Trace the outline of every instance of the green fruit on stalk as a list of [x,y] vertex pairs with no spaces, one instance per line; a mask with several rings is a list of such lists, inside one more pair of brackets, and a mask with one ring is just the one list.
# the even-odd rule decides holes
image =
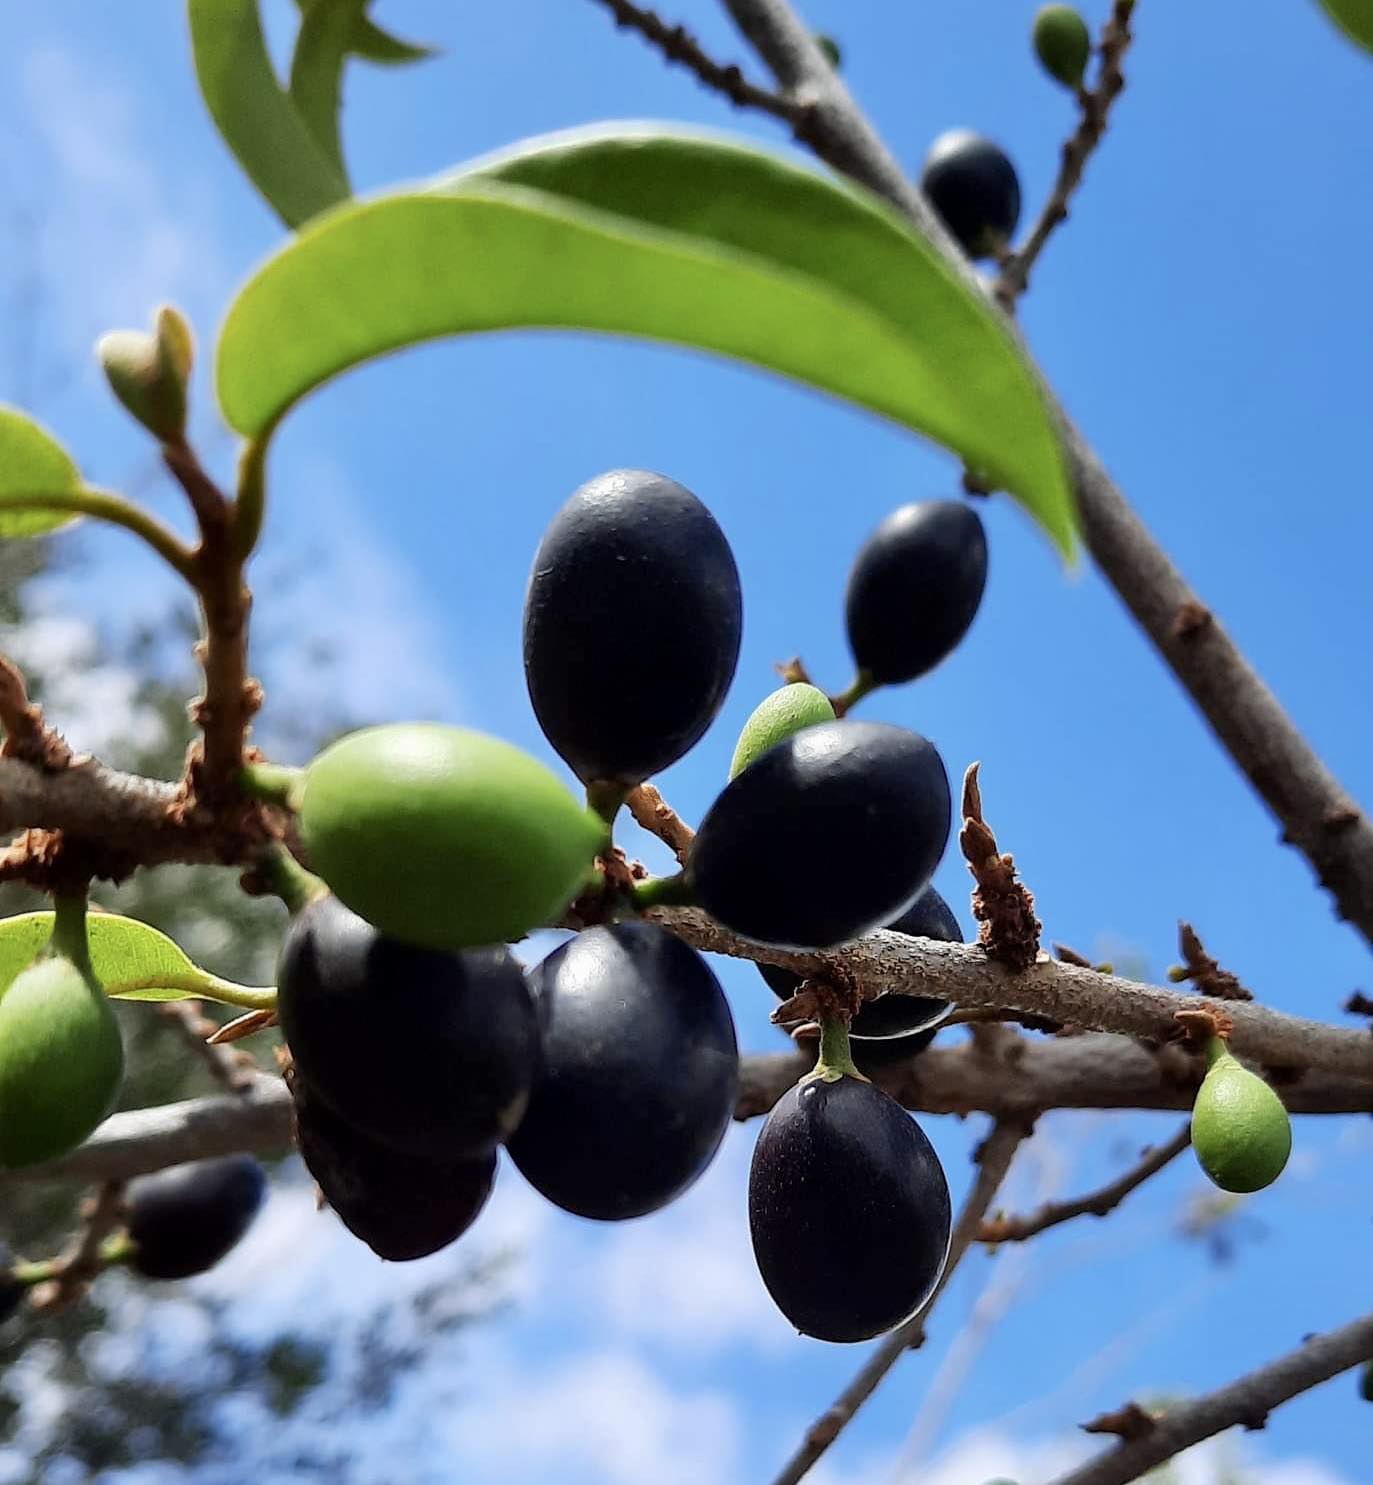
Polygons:
[[401,724],[362,729],[327,747],[306,769],[299,796],[301,830],[311,865],[343,903],[386,936],[429,948],[458,949],[518,939],[531,929],[556,919],[582,886],[605,839],[605,827],[541,763],[505,742],[470,730],[435,724]]
[[102,989],[88,966],[52,951],[21,972],[0,995],[0,1166],[21,1167],[56,1158],[79,1146],[113,1109],[123,1076],[123,1050],[118,1024]]
[[1075,90],[1081,85],[1091,52],[1091,37],[1084,18],[1073,6],[1065,4],[1049,4],[1042,7],[1034,19],[1032,36],[1036,56],[1048,74],[1067,88]]
[[771,747],[807,727],[835,719],[834,709],[825,693],[809,683],[797,682],[783,686],[764,699],[746,721],[738,740],[728,774],[731,780]]
[[1191,1129],[1193,1146],[1204,1173],[1221,1189],[1235,1193],[1251,1193],[1271,1185],[1283,1171],[1291,1151],[1291,1127],[1287,1110],[1274,1090],[1261,1078],[1238,1063],[1220,1038],[1212,1037],[1207,1050],[1209,1067],[1194,1104]]

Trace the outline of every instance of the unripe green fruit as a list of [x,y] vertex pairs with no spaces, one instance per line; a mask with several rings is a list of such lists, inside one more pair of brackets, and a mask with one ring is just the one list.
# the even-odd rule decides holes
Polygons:
[[1207,1050],[1209,1067],[1194,1104],[1191,1129],[1193,1147],[1204,1173],[1221,1189],[1236,1193],[1251,1193],[1271,1185],[1283,1171],[1291,1152],[1291,1128],[1288,1113],[1280,1098],[1265,1081],[1238,1063],[1219,1038],[1213,1038]]
[[835,719],[834,709],[825,693],[809,683],[799,682],[783,686],[764,699],[745,722],[736,746],[728,776],[731,780],[771,747],[804,728]]
[[386,936],[421,946],[449,950],[514,940],[557,917],[582,886],[605,839],[605,824],[580,804],[543,764],[503,741],[464,729],[432,723],[368,727],[325,748],[306,770],[300,796],[300,822],[311,865],[341,901]]
[[0,1165],[17,1168],[62,1156],[81,1144],[112,1110],[123,1077],[123,1051],[119,1028],[110,1005],[94,976],[66,957],[44,957],[19,974],[0,995]]
[[1091,38],[1086,22],[1073,6],[1065,4],[1050,4],[1042,7],[1036,15],[1033,25],[1033,43],[1038,60],[1051,77],[1071,89],[1077,89],[1081,84],[1091,52]]

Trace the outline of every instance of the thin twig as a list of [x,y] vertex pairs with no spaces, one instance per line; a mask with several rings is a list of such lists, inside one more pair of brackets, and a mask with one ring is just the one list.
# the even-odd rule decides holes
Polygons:
[[650,9],[621,0],[595,0],[612,13],[617,26],[636,30],[660,50],[668,61],[680,64],[692,71],[703,84],[725,96],[735,107],[750,107],[782,120],[797,130],[803,127],[805,110],[782,96],[749,82],[737,65],[718,63],[705,53],[691,34],[682,25],[670,25]]
[[1050,1228],[1083,1215],[1105,1216],[1119,1205],[1131,1193],[1164,1168],[1190,1145],[1190,1120],[1165,1144],[1149,1150],[1131,1170],[1096,1191],[1077,1199],[1045,1203],[1035,1211],[1023,1217],[998,1216],[984,1222],[977,1234],[978,1241],[988,1244],[1024,1241]]
[[1017,877],[1013,856],[1001,853],[995,835],[984,819],[979,780],[979,763],[972,763],[965,772],[961,806],[962,824],[958,842],[976,884],[972,899],[972,911],[979,924],[979,943],[989,957],[1013,969],[1023,969],[1034,963],[1039,952],[1039,936],[1042,926],[1035,915],[1033,894]]
[[[1187,690],[1224,747],[1282,826],[1285,840],[1302,851],[1346,918],[1373,943],[1373,823],[1320,760],[1270,691],[1135,514],[1093,450],[1050,394],[1051,406],[1063,430],[1069,469],[1086,543],[1098,566]],[[743,35],[755,46],[785,94],[805,101],[811,109],[805,140],[819,158],[890,201],[936,249],[969,290],[983,294],[985,287],[925,198],[907,178],[787,0],[723,0]]]
[[1003,260],[994,291],[999,302],[1009,310],[1028,285],[1030,271],[1056,227],[1068,218],[1070,199],[1080,183],[1086,163],[1104,135],[1111,106],[1126,86],[1121,64],[1132,39],[1130,24],[1135,0],[1115,0],[1100,40],[1098,81],[1093,89],[1080,91],[1081,116],[1077,129],[1063,145],[1059,172],[1044,207],[1024,242]]
[[652,784],[643,783],[631,790],[626,798],[626,803],[636,823],[669,846],[680,865],[685,863],[694,839],[694,830],[682,820]]
[[1180,921],[1178,927],[1180,953],[1184,961],[1183,965],[1169,971],[1168,978],[1175,983],[1189,979],[1200,994],[1221,999],[1252,1001],[1254,997],[1234,974],[1222,968],[1217,960],[1207,953],[1195,929],[1185,921]]
[[0,743],[0,757],[10,757],[31,763],[46,771],[54,771],[66,767],[72,760],[71,750],[57,733],[45,725],[41,707],[29,700],[23,673],[12,660],[0,654],[0,730],[5,735]]
[[1232,1427],[1262,1428],[1271,1409],[1368,1359],[1373,1359],[1373,1317],[1372,1313],[1336,1331],[1307,1340],[1293,1352],[1201,1398],[1175,1406],[1154,1419],[1153,1427],[1134,1440],[1126,1441],[1055,1481],[1053,1485],[1127,1485],[1187,1448]]
[[936,1289],[922,1311],[884,1339],[852,1381],[823,1415],[809,1428],[799,1448],[775,1478],[774,1485],[797,1485],[828,1449],[904,1353],[922,1344],[928,1316],[975,1238],[979,1226],[1003,1182],[1017,1150],[1032,1129],[1026,1122],[999,1119],[975,1155],[979,1173],[955,1223],[947,1263]]
[[72,1249],[53,1265],[53,1278],[35,1288],[31,1301],[36,1309],[54,1312],[65,1308],[84,1295],[93,1280],[103,1268],[101,1253],[105,1240],[124,1219],[124,1187],[122,1182],[111,1180],[105,1182],[85,1206],[82,1213],[82,1227]]
[[[204,1016],[199,1002],[193,1000],[168,1001],[158,1008],[177,1028],[183,1039],[202,1060],[212,1075],[227,1091],[237,1094],[249,1094],[256,1082],[257,1072],[253,1057],[214,1040],[216,1032],[220,1029],[215,1022]],[[263,1012],[249,1012],[259,1017]]]

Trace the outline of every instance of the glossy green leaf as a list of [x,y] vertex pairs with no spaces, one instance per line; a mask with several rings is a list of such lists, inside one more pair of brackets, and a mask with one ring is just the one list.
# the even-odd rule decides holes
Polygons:
[[1319,0],[1324,9],[1347,36],[1367,51],[1373,52],[1373,0]]
[[349,196],[346,180],[318,144],[276,76],[261,29],[257,0],[188,0],[192,47],[200,89],[217,128],[252,182],[287,225],[294,227]]
[[366,0],[318,0],[303,12],[291,63],[289,94],[295,108],[324,154],[346,183],[347,177],[340,136],[341,83],[356,24],[364,18]]
[[370,358],[435,337],[519,327],[581,329],[691,346],[745,361],[843,398],[933,438],[1020,499],[1066,552],[1072,548],[1075,518],[1060,441],[1038,381],[999,316],[890,210],[865,193],[736,142],[646,125],[558,135],[478,163],[428,188],[350,205],[316,224],[259,270],[232,307],[218,347],[217,378],[224,415],[244,435],[261,436],[301,397],[331,377]]
[[[92,912],[86,920],[92,966],[97,979],[111,997],[134,1000],[165,1001],[192,998],[265,1008],[275,1003],[272,990],[237,986],[199,969],[169,937],[145,923],[117,915]],[[0,992],[27,966],[52,936],[53,912],[38,912],[0,919]]]
[[33,500],[45,494],[70,494],[82,486],[77,465],[57,441],[32,419],[12,408],[0,405],[0,538],[30,537],[51,531],[79,517],[67,510],[44,509]]
[[[402,65],[430,59],[438,54],[438,48],[405,42],[380,28],[364,14],[355,20],[349,43],[349,54],[379,65]],[[329,4],[332,0],[295,0],[303,15],[319,4]]]

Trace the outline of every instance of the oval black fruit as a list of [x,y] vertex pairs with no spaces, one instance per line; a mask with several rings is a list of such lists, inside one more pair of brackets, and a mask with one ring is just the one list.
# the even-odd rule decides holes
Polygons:
[[503,946],[451,952],[414,947],[385,937],[331,895],[310,903],[290,924],[283,943],[278,970],[278,1017],[295,1061],[312,1088],[347,1121],[381,1143],[406,1152],[448,1160],[486,1155],[517,1126],[525,1107],[538,1059],[538,1016],[520,965]]
[[814,725],[779,742],[729,783],[708,811],[696,836],[686,868],[688,880],[702,906],[727,927],[756,941],[799,948],[823,948],[856,938],[901,914],[928,885],[948,841],[952,803],[946,771],[936,749],[920,735],[888,724],[845,720]]
[[28,1286],[17,1281],[12,1275],[14,1256],[7,1244],[0,1242],[0,1326],[15,1314],[22,1304],[28,1292]]
[[513,1161],[532,1185],[557,1206],[582,1216],[610,1221],[642,1215],[669,1203],[702,1173],[718,1149],[736,1107],[737,1045],[731,1012],[714,974],[700,955],[656,924],[636,921],[587,929],[530,971],[544,1024],[543,1067],[524,1120],[507,1145]]
[[755,1257],[766,1288],[781,1311],[802,1334],[841,1343],[867,1340],[904,1322],[929,1298],[942,1271],[950,1244],[951,1214],[947,1181],[935,1152],[915,1121],[894,1101],[867,1082],[845,1075],[831,1082],[815,1076],[787,1092],[772,1111],[756,1145],[749,1178],[749,1216]]
[[[915,1056],[930,1045],[951,1008],[949,1002],[940,999],[894,994],[865,1002],[848,1028],[854,1063],[864,1072]],[[949,905],[932,885],[921,894],[906,912],[883,926],[891,931],[947,942],[962,942],[962,931]],[[802,983],[801,977],[778,966],[758,965],[761,975],[780,999],[788,999]]]
[[1017,174],[1008,156],[994,143],[968,130],[951,130],[940,136],[930,148],[922,170],[921,187],[951,234],[973,259],[990,256],[999,244],[1010,240],[1020,215],[1020,190]]
[[236,1155],[175,1166],[135,1180],[128,1188],[128,1235],[134,1246],[128,1265],[144,1277],[162,1280],[181,1279],[207,1271],[227,1255],[249,1229],[264,1200],[267,1182],[262,1167],[249,1155]]
[[737,568],[726,539],[708,510],[691,492],[669,478],[641,470],[614,470],[587,482],[574,493],[548,527],[535,558],[524,608],[523,643],[526,680],[537,719],[548,740],[582,780],[634,785],[678,760],[699,740],[719,710],[734,674],[741,640],[742,604]]
[[849,644],[857,665],[882,684],[902,684],[930,671],[950,654],[972,625],[984,591],[987,574],[987,547],[983,525],[975,510],[957,501],[931,501],[907,505],[888,515],[863,545],[850,572],[846,597],[846,624]]
[[284,1074],[292,1097],[296,1141],[305,1164],[323,1196],[347,1229],[386,1261],[408,1261],[425,1257],[451,1244],[472,1225],[490,1195],[498,1163],[495,1151],[472,1160],[434,1160],[401,1153],[375,1142],[343,1120],[324,1103],[292,1065]]

